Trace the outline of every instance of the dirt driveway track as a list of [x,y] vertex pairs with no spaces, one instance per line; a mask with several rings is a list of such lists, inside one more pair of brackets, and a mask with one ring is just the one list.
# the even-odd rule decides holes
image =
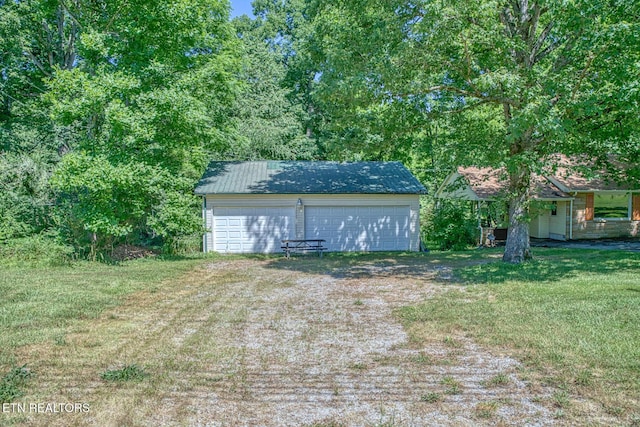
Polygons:
[[[288,261],[236,261],[211,263],[208,268],[212,274],[223,276],[243,270],[245,279],[210,290],[217,294],[213,304],[205,308],[210,316],[219,316],[220,320],[195,326],[190,329],[211,342],[211,346],[223,345],[222,357],[202,363],[202,375],[211,380],[205,387],[164,397],[163,407],[189,408],[188,424],[200,426],[283,426],[322,425],[375,426],[379,425],[410,426],[438,425],[461,426],[503,423],[509,425],[546,425],[554,423],[549,410],[534,402],[543,397],[534,395],[516,376],[518,365],[513,359],[487,353],[464,338],[446,340],[424,347],[411,343],[393,312],[395,308],[416,303],[444,289],[433,282],[438,270],[392,261],[363,263],[322,273],[299,270],[297,263],[308,265],[309,259]],[[506,385],[494,387],[482,386],[497,376],[507,376]],[[172,417],[155,420],[170,425]],[[319,263],[313,269],[323,269]]]
[[[59,347],[50,368],[40,366],[42,384],[47,384],[46,372],[57,373],[56,364],[79,365],[70,378],[52,378],[51,384],[65,384],[65,391],[52,392],[50,399],[91,402],[91,412],[73,417],[47,417],[47,425],[154,426],[437,426],[501,425],[526,426],[558,425],[550,397],[554,390],[528,386],[521,378],[520,365],[510,357],[485,351],[463,335],[436,336],[429,342],[412,342],[393,310],[422,301],[456,287],[446,281],[450,268],[421,257],[327,257],[321,258],[220,258],[194,271],[178,282],[164,284],[159,289],[133,295],[128,302],[107,312],[91,328],[68,335],[69,346]],[[96,375],[109,367],[128,363],[142,364],[150,375],[147,379],[135,383],[105,384]],[[34,418],[27,425],[42,425],[43,418]],[[79,376],[96,380],[78,382]]]

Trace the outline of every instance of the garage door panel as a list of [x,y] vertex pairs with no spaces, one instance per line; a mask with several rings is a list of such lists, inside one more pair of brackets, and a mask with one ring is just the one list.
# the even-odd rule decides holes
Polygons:
[[353,251],[408,250],[410,241],[409,219],[410,211],[409,206],[389,207],[320,207],[306,206],[305,211],[305,238],[310,239],[317,238],[326,240],[326,246],[333,251]]
[[231,207],[214,208],[214,247],[216,251],[227,253],[267,253],[280,251],[281,240],[293,238],[295,234],[294,227],[294,209],[283,207],[279,208]]

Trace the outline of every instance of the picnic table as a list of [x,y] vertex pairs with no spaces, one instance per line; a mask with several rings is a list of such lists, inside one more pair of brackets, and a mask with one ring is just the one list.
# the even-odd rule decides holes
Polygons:
[[291,240],[282,240],[282,245],[281,247],[285,253],[287,258],[290,258],[290,254],[293,252],[299,253],[312,252],[314,251],[319,254],[320,257],[322,257],[323,251],[327,249],[326,247],[323,247],[324,239],[295,239]]

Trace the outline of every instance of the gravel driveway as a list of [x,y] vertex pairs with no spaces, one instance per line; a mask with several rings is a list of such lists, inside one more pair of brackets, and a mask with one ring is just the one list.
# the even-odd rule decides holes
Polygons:
[[[209,311],[217,314],[217,319],[197,326],[217,349],[218,357],[210,357],[202,375],[204,385],[176,398],[167,395],[163,401],[164,417],[155,420],[160,424],[172,424],[171,410],[187,414],[187,424],[201,426],[368,426],[549,425],[555,422],[551,411],[540,403],[549,398],[549,390],[532,390],[518,378],[519,363],[509,357],[489,353],[463,337],[450,337],[427,344],[411,343],[400,322],[393,314],[394,309],[419,302],[437,293],[446,292],[447,287],[435,281],[436,275],[444,273],[426,266],[418,267],[391,260],[362,262],[340,269],[324,267],[324,259],[288,260],[233,260],[213,263],[207,267],[217,277],[242,270],[245,280],[231,282],[216,288]],[[194,332],[195,328],[184,330],[185,336]]]

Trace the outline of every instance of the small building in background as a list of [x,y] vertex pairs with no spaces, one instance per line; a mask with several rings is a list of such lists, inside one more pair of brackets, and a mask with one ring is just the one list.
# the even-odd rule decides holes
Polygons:
[[325,248],[330,251],[418,251],[420,246],[419,198],[427,189],[399,162],[350,162],[346,163],[323,161],[215,161],[210,164],[195,190],[196,194],[203,196],[203,215],[207,231],[203,240],[203,251],[226,253],[266,253],[281,252],[281,240],[298,239],[323,239]]
[[[561,240],[636,237],[640,230],[640,188],[617,183],[603,175],[587,178],[574,171],[572,162],[564,158],[560,166],[553,174],[533,176],[533,184],[530,230],[530,236],[536,238]],[[436,192],[435,197],[440,198],[463,200],[473,203],[478,214],[479,226],[483,229],[481,241],[484,242],[488,234],[496,231],[500,233],[507,224],[505,220],[504,196],[507,189],[507,179],[504,170],[499,169],[468,167],[461,167],[448,176]]]

